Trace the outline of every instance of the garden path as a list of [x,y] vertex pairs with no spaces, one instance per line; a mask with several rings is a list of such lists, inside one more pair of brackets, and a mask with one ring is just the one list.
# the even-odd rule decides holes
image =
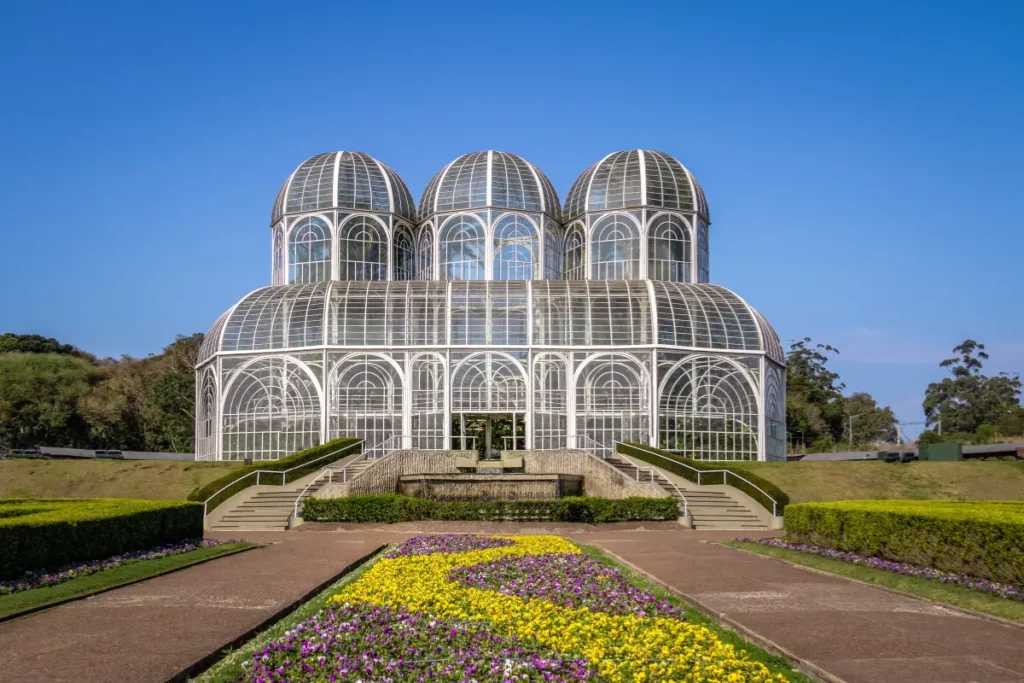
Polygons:
[[946,608],[921,599],[896,594],[842,578],[829,576],[713,543],[738,536],[736,532],[683,533],[653,530],[570,535],[577,540],[602,547],[715,614],[727,625],[769,642],[812,666],[820,677],[852,683],[929,683],[940,682],[1019,683],[1024,677],[1024,630]]
[[220,536],[272,543],[270,545],[216,560],[19,619],[0,624],[0,682],[31,683],[38,681],[88,683],[126,682],[153,683],[164,682],[261,623],[340,573],[348,564],[401,535],[368,531],[355,534],[303,534],[282,532],[233,534]]

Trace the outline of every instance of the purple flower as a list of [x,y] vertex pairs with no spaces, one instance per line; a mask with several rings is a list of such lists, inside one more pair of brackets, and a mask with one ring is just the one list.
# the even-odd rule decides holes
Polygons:
[[865,566],[906,576],[911,576],[928,579],[960,586],[1007,599],[1024,601],[1024,587],[990,581],[982,578],[915,565],[908,563],[881,559],[809,544],[790,542],[772,538],[765,539],[739,539],[743,541],[819,555],[828,558]]
[[202,548],[237,542],[236,540],[206,540],[196,539],[145,550],[130,552],[104,559],[77,564],[70,564],[56,569],[30,571],[15,579],[0,582],[0,595],[6,595],[32,589],[60,584],[82,576],[86,576],[134,562],[161,558],[193,551]]
[[566,607],[576,608],[585,607],[591,610],[615,614],[632,614],[638,616],[664,616],[683,619],[683,610],[645,590],[632,586],[618,568],[607,566],[584,554],[544,554],[501,558],[490,562],[456,568],[451,571],[449,578],[468,586],[528,599],[541,599]]
[[446,535],[421,535],[410,538],[389,553],[389,557],[395,557],[432,554],[439,553],[454,553],[510,546],[514,544],[513,540],[495,538],[481,535],[459,534],[448,534]]

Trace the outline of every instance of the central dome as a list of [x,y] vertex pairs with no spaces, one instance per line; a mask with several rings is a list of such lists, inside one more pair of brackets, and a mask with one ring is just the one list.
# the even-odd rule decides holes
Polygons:
[[545,213],[559,222],[561,212],[558,197],[550,181],[541,171],[521,157],[506,152],[490,150],[462,155],[450,163],[432,178],[423,194],[419,207],[419,221],[423,221],[433,214],[487,207]]

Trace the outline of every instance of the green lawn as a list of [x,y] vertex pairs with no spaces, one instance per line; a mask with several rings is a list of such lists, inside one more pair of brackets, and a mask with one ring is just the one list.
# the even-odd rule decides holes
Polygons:
[[53,498],[64,497],[87,498],[124,498],[166,500],[185,500],[192,489],[210,482],[238,468],[238,463],[189,462],[185,461],[62,460],[12,459],[0,461],[0,498]]
[[729,465],[749,471],[773,483],[788,494],[792,503],[860,499],[893,499],[1024,500],[1024,462],[984,461],[940,462],[915,462],[904,465],[873,461],[861,462],[841,461],[827,462],[787,462],[733,463]]
[[242,664],[249,661],[255,652],[264,648],[273,640],[282,636],[284,632],[309,618],[326,607],[329,600],[347,584],[358,579],[384,555],[386,548],[355,570],[341,578],[287,616],[258,634],[238,649],[230,652],[203,674],[189,680],[195,683],[233,683],[242,678],[244,671]]
[[891,589],[929,600],[1002,618],[1024,624],[1024,602],[989,595],[967,588],[918,577],[911,577],[799,551],[742,541],[726,542],[728,546],[783,560],[811,568]]
[[660,598],[684,609],[686,618],[691,623],[706,627],[718,637],[722,642],[733,645],[737,651],[744,653],[752,660],[762,662],[774,674],[781,674],[792,683],[812,683],[815,679],[810,678],[795,669],[782,657],[774,655],[747,641],[734,632],[724,627],[694,608],[674,594],[666,590],[660,585],[633,571],[627,566],[621,564],[598,548],[574,541],[581,551],[608,566],[618,568],[633,586],[650,591]]
[[78,597],[82,597],[103,590],[149,578],[213,558],[234,553],[259,545],[251,542],[238,542],[209,547],[156,559],[138,561],[77,578],[57,585],[38,588],[0,596],[0,618],[11,616],[24,611]]

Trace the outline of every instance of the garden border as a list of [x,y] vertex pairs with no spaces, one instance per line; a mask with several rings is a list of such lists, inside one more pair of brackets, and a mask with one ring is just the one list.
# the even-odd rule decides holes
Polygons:
[[[727,541],[712,541],[718,545],[762,558],[770,560],[825,576],[851,581],[866,586],[904,597],[921,600],[942,608],[958,612],[966,616],[973,617],[1024,630],[1024,623],[1016,622],[1000,617],[937,601],[877,584],[850,577],[844,576],[769,555],[764,555],[748,549],[730,546]],[[743,539],[732,539],[738,541]]]
[[796,655],[773,641],[740,624],[723,613],[718,612],[704,604],[699,600],[665,582],[605,547],[590,544],[632,571],[654,583],[685,601],[707,617],[716,621],[721,625],[734,631],[745,639],[769,652],[784,658],[805,675],[819,679],[828,683],[849,683],[844,679],[840,678],[824,670],[805,659]]
[[330,586],[355,570],[388,548],[389,544],[382,544],[363,556],[350,563],[339,572],[271,615],[253,627],[230,641],[219,646],[211,652],[167,679],[167,683],[184,683],[188,680],[205,672],[220,661],[232,650],[236,649],[279,621],[283,619]]
[[2,623],[29,616],[42,611],[52,609],[76,601],[81,600],[163,576],[219,559],[229,557],[244,552],[264,547],[264,544],[257,544],[237,549],[212,557],[205,558],[183,565],[158,572],[149,576],[130,580],[126,582],[106,587],[90,592],[27,608],[21,611],[4,616],[0,616],[0,623]]

